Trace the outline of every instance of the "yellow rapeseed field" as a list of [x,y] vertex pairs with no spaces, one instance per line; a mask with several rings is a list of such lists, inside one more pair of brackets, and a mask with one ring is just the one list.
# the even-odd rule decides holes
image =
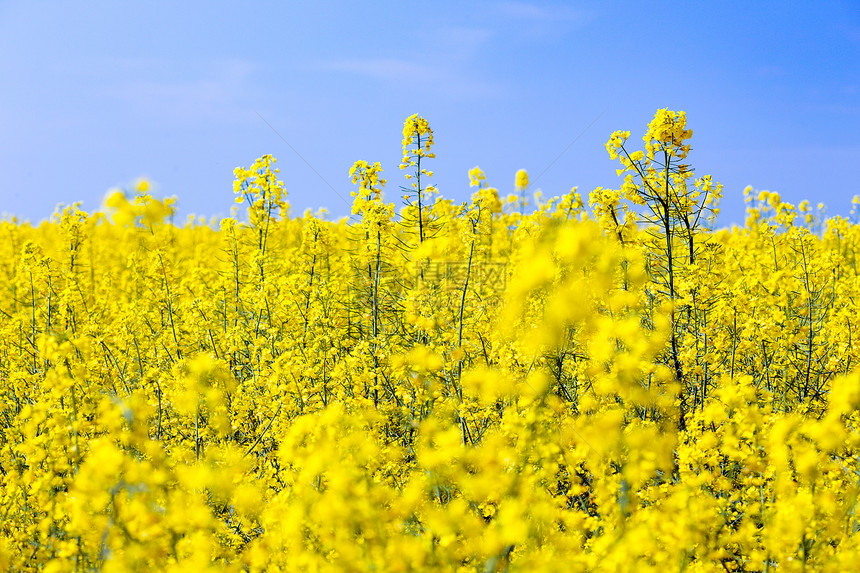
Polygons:
[[424,118],[408,117],[403,132],[404,207],[384,201],[381,165],[360,160],[353,165],[353,217],[334,222],[309,213],[291,217],[284,185],[271,155],[235,172],[234,190],[242,214],[210,225],[193,218],[185,226],[172,223],[172,200],[151,197],[146,180],[108,197],[103,214],[66,206],[41,225],[0,222],[0,424],[0,570],[21,572],[202,571],[852,571],[860,560],[857,507],[860,490],[860,310],[860,225],[839,217],[823,219],[805,203],[794,207],[774,193],[747,190],[748,216],[744,227],[713,229],[722,187],[708,176],[693,176],[685,113],[659,109],[640,143],[627,132],[612,133],[606,149],[619,166],[620,189],[595,189],[585,201],[576,191],[522,209],[529,182],[524,170],[515,175],[517,194],[501,198],[477,167],[469,172],[475,195],[464,205],[440,197],[432,184],[433,132]]

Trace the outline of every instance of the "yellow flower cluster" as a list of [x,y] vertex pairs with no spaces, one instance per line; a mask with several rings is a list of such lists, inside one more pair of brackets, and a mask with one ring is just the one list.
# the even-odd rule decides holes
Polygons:
[[[748,191],[747,225],[717,232],[707,224],[721,192],[708,176],[693,180],[687,160],[690,133],[683,113],[660,110],[647,129],[644,150],[627,150],[629,132],[615,132],[606,147],[621,164],[622,188],[594,190],[588,211],[575,189],[526,213],[503,201],[478,167],[468,173],[476,192],[470,202],[424,201],[420,183],[401,212],[382,202],[381,165],[360,161],[352,167],[355,221],[290,216],[286,193],[270,155],[236,171],[235,191],[249,212],[216,225],[171,223],[172,200],[155,200],[147,183],[106,199],[113,218],[66,206],[42,226],[0,221],[0,426],[0,570],[21,572],[146,571],[852,571],[860,558],[858,504],[860,493],[860,280],[860,224],[785,203],[777,193]],[[431,158],[432,131],[426,121],[413,115],[404,128],[405,163],[420,182],[422,158]],[[515,176],[519,188],[528,184],[524,170]]]
[[363,224],[370,229],[383,229],[389,227],[394,217],[394,207],[393,203],[386,204],[381,201],[381,192],[387,180],[380,177],[382,169],[378,162],[371,165],[364,161],[357,161],[350,170],[353,184],[359,184],[359,191],[351,193],[355,198],[352,207],[353,214],[361,214],[363,218]]
[[273,167],[277,160],[270,155],[265,155],[257,160],[250,168],[237,167],[234,171],[235,179],[233,185],[234,192],[237,196],[235,200],[236,204],[248,203],[250,221],[255,225],[275,219],[279,215],[287,214],[289,210],[289,204],[286,199],[286,189],[284,183],[278,179],[279,169]]
[[433,132],[429,125],[429,122],[424,118],[415,114],[406,119],[404,124],[402,145],[403,149],[403,158],[399,169],[404,169],[414,166],[418,166],[421,157],[435,158],[435,154],[431,150],[433,143]]
[[133,225],[137,223],[147,227],[164,223],[165,219],[173,215],[175,211],[173,205],[176,201],[175,197],[170,197],[160,200],[153,197],[148,193],[149,187],[149,181],[141,179],[135,186],[136,195],[133,202],[129,202],[124,191],[119,189],[111,190],[105,200],[105,205],[108,211],[113,213],[112,221],[116,224],[122,226]]

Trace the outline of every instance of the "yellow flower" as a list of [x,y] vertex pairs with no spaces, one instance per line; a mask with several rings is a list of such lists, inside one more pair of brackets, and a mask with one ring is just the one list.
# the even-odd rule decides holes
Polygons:
[[529,182],[528,174],[525,170],[521,169],[517,171],[515,181],[515,186],[519,189],[524,189],[528,186]]
[[469,170],[470,186],[476,186],[480,187],[482,183],[486,181],[486,177],[478,166],[477,166]]

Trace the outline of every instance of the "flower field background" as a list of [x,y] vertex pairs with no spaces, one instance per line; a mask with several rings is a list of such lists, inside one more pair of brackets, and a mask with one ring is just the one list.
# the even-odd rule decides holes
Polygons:
[[528,175],[517,173],[518,195],[501,199],[477,167],[469,173],[475,193],[467,205],[440,198],[432,185],[433,134],[426,120],[412,115],[404,126],[404,207],[384,202],[381,166],[359,160],[351,170],[355,187],[352,220],[329,221],[309,213],[292,218],[274,158],[267,155],[235,173],[236,200],[247,207],[247,220],[173,225],[171,201],[150,197],[146,185],[107,198],[107,215],[66,207],[41,226],[0,222],[0,424],[0,569],[14,571],[746,571],[850,571],[858,561],[860,330],[860,225],[782,202],[778,194],[749,190],[746,226],[712,230],[722,187],[687,164],[691,133],[683,113],[659,109],[640,145],[625,132],[613,133],[606,150],[619,162],[620,189],[595,189],[585,202],[576,191],[525,209]]

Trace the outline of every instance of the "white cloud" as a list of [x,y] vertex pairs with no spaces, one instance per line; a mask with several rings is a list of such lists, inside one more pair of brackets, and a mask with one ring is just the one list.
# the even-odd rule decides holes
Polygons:
[[428,66],[415,62],[401,59],[385,58],[377,59],[345,59],[320,62],[314,67],[318,69],[352,73],[369,76],[374,78],[386,80],[401,80],[405,77],[432,77],[439,72]]
[[503,15],[511,18],[533,22],[541,22],[550,23],[565,22],[584,23],[591,18],[588,13],[570,6],[564,5],[549,6],[545,4],[538,4],[526,2],[507,1],[495,4],[496,9]]
[[241,60],[212,61],[197,65],[186,62],[141,60],[129,61],[113,60],[110,67],[121,66],[124,71],[120,79],[99,89],[100,95],[121,101],[132,108],[134,112],[172,121],[186,122],[246,120],[252,113],[247,102],[254,89],[252,75],[257,66],[253,63]]
[[344,59],[323,61],[313,65],[312,69],[356,74],[404,87],[419,82],[425,92],[432,92],[451,99],[459,100],[485,98],[500,94],[504,91],[496,83],[478,78],[472,71],[478,67],[474,62],[453,62],[449,59],[428,57],[426,62],[407,59],[386,58]]
[[420,36],[425,48],[425,53],[431,54],[436,57],[452,61],[468,61],[480,58],[482,51],[486,49],[494,34],[490,29],[477,27],[449,26],[423,31]]

